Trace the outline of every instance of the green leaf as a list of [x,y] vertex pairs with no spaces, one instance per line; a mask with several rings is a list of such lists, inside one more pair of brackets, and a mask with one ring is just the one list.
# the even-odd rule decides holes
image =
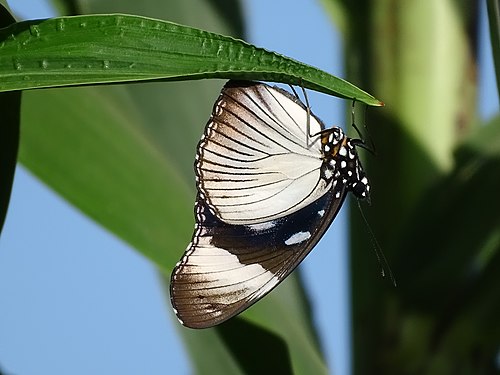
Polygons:
[[328,374],[328,369],[324,362],[311,320],[312,318],[307,310],[308,302],[300,283],[299,272],[290,276],[271,293],[248,310],[242,316],[254,323],[278,335],[286,341],[293,368],[293,374]]
[[355,99],[370,105],[383,105],[380,101],[349,83],[313,67],[233,38],[169,22],[136,16],[122,15],[90,15],[21,22],[0,31],[0,91],[37,88],[151,80],[189,80],[207,78],[233,78],[250,80],[257,79],[287,83],[297,85],[344,98]]
[[[423,196],[420,204],[407,227],[408,231],[399,247],[407,251],[395,266],[401,273],[401,286],[398,291],[405,303],[419,309],[441,310],[448,304],[454,289],[459,295],[469,292],[456,286],[474,282],[500,250],[498,239],[500,227],[500,200],[490,198],[497,195],[500,190],[500,180],[495,171],[500,170],[500,118],[497,117],[489,124],[479,128],[466,142],[457,149],[455,168]],[[467,218],[480,218],[480,225],[474,225],[474,219]],[[428,290],[425,294],[418,293],[415,288]],[[458,309],[454,313],[447,312],[449,319]],[[467,302],[462,295],[461,303]],[[418,231],[410,230],[415,227],[419,227]],[[432,246],[428,245],[432,238]],[[409,301],[406,296],[411,296]]]
[[[495,198],[500,190],[500,180],[497,173],[500,168],[500,118],[496,117],[491,123],[480,128],[456,151],[456,165],[453,171],[426,193],[408,228],[407,234],[398,247],[406,251],[395,261],[395,267],[401,273],[399,287],[394,292],[405,310],[411,312],[412,325],[423,324],[427,328],[414,332],[413,342],[419,342],[422,352],[413,356],[414,363],[428,363],[428,372],[438,373],[440,366],[470,368],[469,373],[492,373],[494,359],[497,355],[500,330],[497,323],[500,312],[500,301],[497,288],[500,281],[500,200]],[[410,340],[400,345],[400,350],[411,352]],[[426,345],[436,349],[430,358],[426,357]],[[462,353],[458,361],[455,353]]]
[[[0,127],[0,233],[1,233],[7,212],[9,203],[17,159],[17,155],[19,143],[20,114],[21,96],[21,92],[9,92],[5,93],[0,93],[0,112],[2,115],[2,119]],[[15,20],[5,7],[0,4],[0,27],[12,24]]]
[[[232,319],[225,324],[216,328],[224,342],[227,348],[233,352],[235,358],[241,359],[242,363],[242,367],[246,369],[246,373],[251,374],[263,374],[268,373],[279,374],[293,374],[290,356],[285,340],[279,336],[266,329],[261,328],[248,322],[243,319]],[[249,340],[241,340],[242,337],[249,338]]]
[[20,161],[81,210],[138,249],[164,271],[168,271],[177,260],[179,253],[170,249],[183,249],[186,245],[185,240],[191,236],[194,188],[179,171],[175,159],[166,157],[160,149],[161,142],[154,140],[144,127],[144,116],[129,96],[117,87],[46,90],[24,93],[23,108],[23,133]]

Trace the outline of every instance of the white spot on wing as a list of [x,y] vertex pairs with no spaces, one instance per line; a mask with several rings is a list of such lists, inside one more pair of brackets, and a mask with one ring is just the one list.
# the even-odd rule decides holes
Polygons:
[[274,221],[270,221],[256,224],[248,225],[247,227],[252,230],[258,232],[274,227],[276,224],[276,220],[272,220]]
[[298,232],[294,234],[286,240],[285,241],[284,243],[289,246],[292,245],[300,243],[305,241],[311,237],[311,235],[309,231],[305,231],[307,232]]

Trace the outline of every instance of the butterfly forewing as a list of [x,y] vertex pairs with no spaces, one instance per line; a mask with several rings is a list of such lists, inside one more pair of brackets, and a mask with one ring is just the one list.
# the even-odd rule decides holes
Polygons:
[[[199,191],[221,221],[232,224],[243,224],[260,223],[285,216],[300,209],[326,193],[330,187],[319,178],[322,160],[320,136],[307,137],[307,113],[304,107],[286,92],[262,84],[242,85],[228,84],[223,90],[214,108],[213,114],[198,148],[196,167]],[[323,128],[322,123],[312,115],[310,121],[310,132],[317,135]]]

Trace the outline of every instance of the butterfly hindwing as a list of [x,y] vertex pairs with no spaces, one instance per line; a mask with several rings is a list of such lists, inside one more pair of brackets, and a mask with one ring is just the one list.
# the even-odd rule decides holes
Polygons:
[[194,328],[205,328],[221,323],[247,308],[269,292],[295,268],[317,243],[337,213],[345,196],[343,190],[337,199],[332,194],[325,195],[311,204],[290,215],[261,224],[247,225],[234,225],[224,223],[211,213],[209,207],[198,197],[195,207],[196,225],[192,240],[184,256],[176,266],[172,275],[171,286],[172,303],[179,319],[184,325]]

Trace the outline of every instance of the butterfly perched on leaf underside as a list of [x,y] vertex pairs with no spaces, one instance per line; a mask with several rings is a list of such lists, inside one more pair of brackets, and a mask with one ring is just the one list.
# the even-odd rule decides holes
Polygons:
[[290,274],[318,242],[334,219],[349,191],[360,199],[369,198],[370,187],[355,148],[363,144],[361,140],[348,138],[339,126],[326,129],[324,124],[295,96],[284,90],[263,83],[247,81],[228,81],[222,90],[198,146],[195,161],[197,195],[195,205],[195,228],[191,242],[172,272],[170,288],[172,306],[180,322],[189,328],[206,328],[219,324],[243,311],[268,293]]

